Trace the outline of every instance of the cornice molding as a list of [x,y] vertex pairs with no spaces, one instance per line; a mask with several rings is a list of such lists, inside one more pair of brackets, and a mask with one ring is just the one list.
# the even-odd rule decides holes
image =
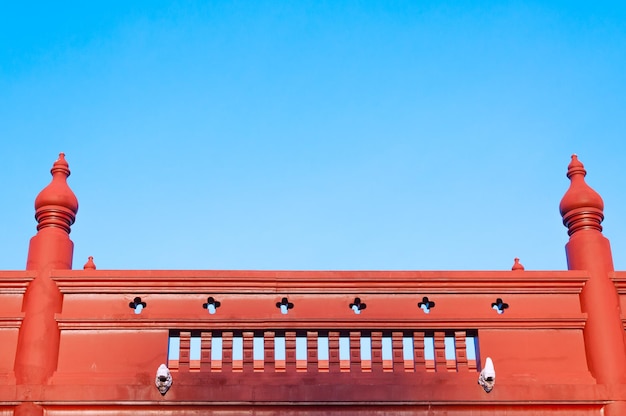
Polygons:
[[368,271],[215,271],[125,271],[90,270],[71,271],[53,271],[52,277],[63,294],[76,293],[209,293],[236,294],[279,293],[304,294],[327,293],[393,294],[452,293],[580,293],[589,275],[582,271],[509,272],[503,271],[465,272],[453,271],[449,272],[397,271],[378,272]]

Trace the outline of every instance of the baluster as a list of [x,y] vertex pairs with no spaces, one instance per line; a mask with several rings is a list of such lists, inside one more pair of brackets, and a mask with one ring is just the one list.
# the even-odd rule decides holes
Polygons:
[[318,372],[318,331],[307,331],[306,335],[307,343],[307,372]]
[[296,335],[295,331],[287,331],[285,334],[285,368],[287,372],[295,372],[296,368]]
[[371,364],[372,372],[383,372],[382,346],[382,332],[371,332]]
[[201,331],[201,356],[200,371],[204,371],[209,372],[211,371],[212,343],[212,331]]
[[392,332],[392,348],[393,370],[395,372],[403,372],[404,370],[403,342],[403,332]]
[[418,331],[413,332],[414,366],[416,372],[422,372],[426,371],[425,359],[425,355],[424,332]]
[[264,331],[264,365],[265,371],[271,372],[275,372],[275,332],[271,331]]
[[447,362],[445,352],[445,333],[441,331],[434,332],[434,341],[435,363],[436,371],[439,372],[447,371]]
[[233,372],[233,332],[222,332],[222,372]]
[[180,331],[180,345],[179,368],[179,372],[188,372],[190,367],[190,352],[191,332],[185,331]]
[[254,333],[250,331],[244,331],[242,335],[243,339],[242,341],[243,345],[243,372],[252,372],[254,368],[254,358],[253,349],[254,337]]
[[329,331],[328,335],[329,349],[329,372],[339,372],[340,370],[339,343],[339,338],[340,334],[336,331]]
[[457,371],[468,371],[468,363],[466,347],[466,331],[455,331],[454,335],[455,337],[455,347],[456,363],[456,367]]
[[361,372],[361,358],[360,345],[361,331],[351,331],[349,334],[350,361],[350,372]]

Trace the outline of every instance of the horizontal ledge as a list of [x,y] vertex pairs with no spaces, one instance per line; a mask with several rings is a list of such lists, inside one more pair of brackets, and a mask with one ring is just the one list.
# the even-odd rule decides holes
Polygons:
[[125,293],[130,290],[148,293],[200,293],[209,291],[223,293],[275,293],[280,292],[303,293],[370,293],[387,294],[431,292],[436,293],[580,293],[588,277],[586,273],[578,271],[558,272],[409,272],[392,272],[352,271],[348,272],[258,271],[55,271],[52,276],[62,293]]
[[[245,278],[281,280],[288,279],[317,279],[336,280],[358,278],[374,280],[387,279],[426,279],[430,280],[443,278],[462,279],[478,279],[486,277],[488,279],[528,279],[547,278],[587,280],[589,276],[586,271],[573,270],[549,271],[496,271],[492,270],[452,271],[386,270],[345,270],[341,271],[325,270],[53,270],[50,275],[54,278],[127,278],[131,276],[139,278],[166,278],[174,276],[178,278],[207,278],[230,279]],[[626,272],[621,273],[626,277]]]
[[288,287],[269,287],[247,288],[235,285],[231,287],[226,287],[215,284],[199,284],[179,285],[175,286],[173,282],[164,285],[147,283],[143,284],[136,284],[103,286],[61,286],[60,289],[63,294],[92,294],[96,292],[100,294],[124,294],[131,293],[158,294],[200,294],[204,293],[219,294],[247,294],[251,295],[266,294],[334,294],[374,295],[403,294],[421,295],[426,294],[580,294],[583,285],[577,286],[559,286],[546,284],[541,286],[522,285],[514,282],[510,285],[498,285],[498,282],[493,282],[483,285],[470,285],[459,286],[438,284],[424,285],[413,287],[384,285],[379,288],[368,286],[341,288],[321,284],[316,288]]
[[259,407],[270,406],[291,407],[314,406],[337,406],[343,407],[376,406],[384,407],[389,406],[461,406],[465,405],[474,406],[479,410],[481,406],[511,406],[530,407],[560,405],[564,406],[597,405],[605,405],[615,400],[609,399],[564,399],[550,400],[534,400],[530,399],[510,400],[478,400],[474,399],[444,400],[386,401],[354,401],[350,402],[342,401],[225,401],[113,401],[106,400],[98,401],[36,401],[37,404],[50,407],[57,406],[78,406],[123,407],[153,406],[156,410],[164,407],[193,406],[201,407],[222,406],[226,407],[249,406]]
[[0,328],[20,328],[21,325],[24,318],[25,317],[22,316],[18,317],[10,317],[0,318]]
[[395,329],[416,330],[524,329],[584,329],[586,317],[572,317],[555,319],[543,318],[515,318],[477,319],[467,318],[459,319],[399,320],[395,319],[338,321],[334,319],[324,320],[315,319],[281,320],[274,321],[265,319],[253,320],[209,319],[202,321],[195,319],[154,319],[146,320],[136,319],[123,321],[118,319],[103,320],[57,319],[60,329],[65,330],[104,329],[154,329],[227,330],[324,330],[328,329],[349,330],[391,330]]
[[614,272],[609,276],[613,279],[612,280],[616,287],[619,294],[626,294],[626,272]]
[[25,293],[26,289],[31,281],[34,280],[35,276],[32,272],[0,272],[0,294],[21,294]]

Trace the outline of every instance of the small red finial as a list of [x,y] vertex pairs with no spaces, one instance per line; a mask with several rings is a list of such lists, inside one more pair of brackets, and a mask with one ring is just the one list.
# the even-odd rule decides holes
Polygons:
[[59,227],[69,234],[71,230],[70,226],[74,223],[76,214],[78,210],[78,202],[76,197],[67,184],[67,178],[70,174],[69,167],[65,157],[64,153],[60,153],[58,160],[54,163],[51,170],[52,180],[49,185],[42,190],[35,200],[35,217],[38,222],[37,230],[40,230],[46,227]]
[[567,175],[571,182],[569,188],[563,197],[560,204],[560,211],[564,224],[568,229],[568,233],[570,236],[577,231],[583,229],[594,229],[598,231],[602,231],[602,226],[600,225],[604,218],[603,211],[604,206],[603,201],[599,194],[586,184],[585,180],[586,172],[583,165],[578,159],[575,153],[568,167]]
[[96,270],[96,266],[94,262],[93,261],[93,256],[89,256],[88,259],[88,260],[83,267],[84,270]]
[[571,178],[574,174],[581,174],[586,177],[586,170],[584,169],[584,165],[579,161],[577,156],[578,155],[574,154],[571,157],[571,161],[568,166],[567,178]]
[[67,178],[70,174],[69,166],[66,160],[65,159],[65,153],[61,152],[59,155],[59,158],[55,161],[51,170],[51,174],[55,175],[53,174],[56,172],[63,172]]
[[525,269],[523,265],[519,262],[519,258],[514,258],[514,265],[513,265],[511,270],[514,271],[518,271],[516,270],[522,271],[526,270]]

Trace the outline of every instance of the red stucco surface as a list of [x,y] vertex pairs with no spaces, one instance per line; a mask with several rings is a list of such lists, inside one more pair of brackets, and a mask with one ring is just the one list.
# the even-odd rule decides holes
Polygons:
[[[560,208],[571,238],[566,248],[569,271],[524,271],[517,261],[511,271],[422,272],[416,271],[164,271],[97,270],[91,261],[81,270],[71,270],[73,245],[68,235],[79,205],[66,182],[70,169],[62,156],[52,168],[53,180],[37,197],[36,212],[38,231],[30,243],[26,271],[0,271],[0,414],[14,415],[180,415],[291,414],[434,415],[626,415],[626,354],[622,311],[626,297],[626,272],[614,272],[609,242],[602,234],[602,199],[584,181],[585,169],[575,157],[567,170],[571,183]],[[488,394],[476,383],[486,356],[492,358],[497,373],[495,388]],[[163,396],[155,386],[155,372],[161,363],[169,364],[174,384]],[[168,357],[169,340],[174,336],[180,345],[177,358]],[[328,358],[318,357],[318,338],[328,339]],[[470,336],[477,340],[475,359],[467,356],[466,345]],[[284,358],[275,356],[276,338],[285,338]],[[371,342],[371,357],[362,358],[361,337]],[[435,304],[427,315],[418,305],[425,296]],[[294,306],[284,315],[277,306],[285,296]],[[254,355],[254,338],[262,338],[264,356]],[[207,312],[208,297],[221,302],[214,315]],[[509,305],[500,315],[491,306],[498,298]],[[138,314],[129,306],[139,296],[146,307]],[[357,315],[350,307],[357,298],[368,306]],[[410,360],[403,351],[403,337],[413,344]],[[307,344],[307,357],[297,357],[298,341]],[[223,343],[219,360],[212,355],[218,337]],[[433,357],[426,357],[424,342],[433,342]],[[241,356],[235,357],[234,339],[242,340]],[[341,341],[348,344],[349,358],[340,355]],[[192,357],[193,343],[201,346],[197,357]],[[456,346],[447,355],[445,343]],[[389,340],[389,352],[381,345]]]

